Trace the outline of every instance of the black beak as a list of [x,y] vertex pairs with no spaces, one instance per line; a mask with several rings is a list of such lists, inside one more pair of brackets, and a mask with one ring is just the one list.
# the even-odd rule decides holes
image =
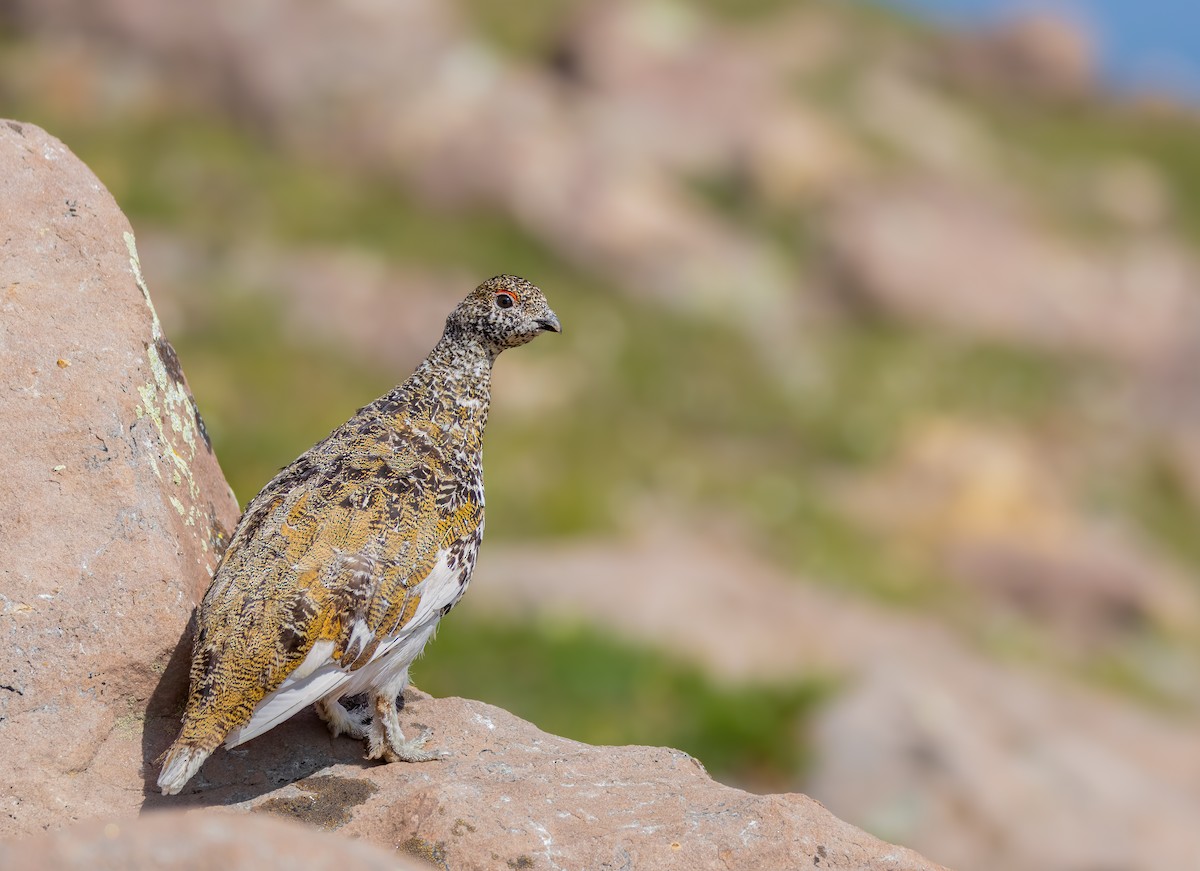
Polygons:
[[551,310],[546,317],[537,319],[536,322],[542,330],[560,333],[562,331],[560,323],[556,315]]

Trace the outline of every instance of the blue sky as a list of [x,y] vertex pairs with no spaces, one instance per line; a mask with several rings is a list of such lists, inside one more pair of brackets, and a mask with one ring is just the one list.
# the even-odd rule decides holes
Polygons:
[[1119,87],[1137,90],[1139,85],[1171,90],[1200,102],[1200,0],[882,0],[887,4],[926,13],[937,19],[963,25],[1003,18],[1007,14],[1024,9],[1048,8],[1065,10],[1090,26],[1099,44],[1104,71],[1109,81]]

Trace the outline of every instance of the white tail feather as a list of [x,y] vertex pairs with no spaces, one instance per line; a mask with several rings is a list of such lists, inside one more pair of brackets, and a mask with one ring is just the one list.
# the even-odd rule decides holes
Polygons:
[[286,720],[307,706],[330,694],[349,680],[349,673],[331,661],[325,665],[297,680],[290,677],[275,691],[266,697],[255,709],[249,722],[241,728],[232,730],[225,739],[225,748],[233,748],[267,731]]
[[170,750],[157,781],[158,786],[164,795],[178,794],[187,782],[191,779],[212,752],[194,746],[175,746]]

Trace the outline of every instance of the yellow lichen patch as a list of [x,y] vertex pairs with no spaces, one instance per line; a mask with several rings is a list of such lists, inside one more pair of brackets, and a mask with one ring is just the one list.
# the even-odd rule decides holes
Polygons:
[[414,834],[406,841],[399,845],[399,851],[423,860],[439,867],[445,867],[447,856],[444,842],[433,843]]
[[130,258],[131,271],[138,287],[141,291],[152,316],[152,338],[156,340],[163,336],[161,324],[149,293],[148,286],[143,276],[140,265],[140,259],[136,247],[135,236],[130,232],[126,231],[123,236]]
[[[145,348],[151,379],[137,388],[141,403],[135,412],[139,419],[148,418],[153,423],[159,446],[158,456],[150,455],[151,465],[159,479],[163,477],[158,458],[166,460],[170,468],[169,481],[177,487],[186,488],[187,500],[173,495],[169,497],[172,505],[188,525],[196,526],[205,519],[197,516],[200,500],[200,490],[190,465],[195,457],[199,441],[203,438],[197,427],[194,403],[178,372],[178,364],[163,335],[162,328],[142,273],[133,233],[125,232],[124,237],[129,253],[131,273],[151,312],[151,341]],[[171,358],[170,365],[163,358],[165,348]]]
[[113,732],[118,736],[125,739],[130,739],[137,738],[141,733],[143,729],[145,718],[144,712],[133,712],[120,716],[114,724]]

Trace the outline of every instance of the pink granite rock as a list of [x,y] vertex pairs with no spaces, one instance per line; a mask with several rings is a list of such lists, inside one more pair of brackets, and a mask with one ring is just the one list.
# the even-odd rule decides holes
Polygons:
[[841,294],[862,306],[896,318],[968,336],[1103,358],[1127,364],[1146,365],[1174,357],[1195,342],[1197,264],[1184,248],[1165,239],[1142,239],[1099,247],[1070,242],[1049,233],[1028,208],[993,194],[922,177],[844,195],[832,212],[826,231],[826,251]]
[[1032,11],[971,34],[954,36],[947,40],[941,58],[947,77],[995,92],[1046,100],[1075,101],[1093,95],[1100,81],[1097,42],[1086,21],[1052,11]]
[[213,812],[195,813],[161,812],[134,819],[106,817],[8,845],[0,844],[0,867],[38,869],[42,871],[246,871],[340,871],[349,867],[359,871],[416,871],[427,866],[370,845],[312,830],[308,827],[260,816],[241,817]]
[[908,850],[887,844],[835,818],[819,803],[802,795],[755,795],[713,782],[698,761],[681,751],[651,747],[596,747],[548,734],[501,709],[472,700],[434,699],[410,689],[401,720],[405,729],[431,728],[431,746],[451,750],[451,757],[432,763],[379,765],[363,762],[359,742],[330,738],[323,724],[309,711],[233,752],[218,751],[180,797],[149,797],[147,808],[227,805],[231,810],[279,814],[422,857],[440,869],[549,868],[746,869],[809,867],[828,869],[931,869],[939,867]]
[[[4,771],[0,836],[26,833],[120,808],[132,813],[141,801],[142,719],[159,704],[170,710],[184,672],[169,668],[196,599],[206,587],[224,536],[239,512],[214,456],[175,352],[163,335],[142,277],[130,225],[96,177],[57,140],[32,125],[0,121],[0,438],[0,690],[0,770]],[[155,693],[166,672],[165,695]]]

